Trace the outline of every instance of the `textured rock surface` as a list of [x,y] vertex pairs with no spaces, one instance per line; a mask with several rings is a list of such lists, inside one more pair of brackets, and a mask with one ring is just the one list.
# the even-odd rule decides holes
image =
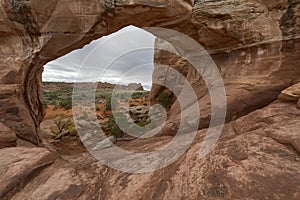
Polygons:
[[88,154],[81,154],[79,157],[77,154],[76,158],[68,159],[72,162],[67,162],[61,159],[59,159],[53,164],[39,173],[36,174],[29,183],[24,186],[21,191],[15,194],[11,199],[18,200],[45,199],[86,199],[99,198],[99,193],[100,187],[102,175],[99,170],[96,161],[89,157]]
[[[175,163],[167,168],[152,174],[138,175],[126,175],[126,180],[131,183],[126,186],[122,185],[123,181],[119,183],[114,180],[124,176],[124,174],[116,172],[106,178],[105,185],[106,194],[109,198],[116,199],[120,198],[129,199],[138,197],[144,199],[206,199],[214,197],[216,198],[239,199],[295,199],[299,198],[299,187],[297,183],[299,180],[299,152],[289,143],[299,137],[299,116],[300,112],[296,109],[295,104],[276,102],[267,107],[245,116],[226,125],[223,134],[214,151],[209,154],[205,159],[200,159],[198,156],[200,145],[206,130],[199,131],[198,138],[195,143],[183,157]],[[146,143],[138,148],[145,149],[149,148]],[[287,119],[291,120],[291,124],[286,124]],[[281,139],[290,137],[290,141]],[[167,137],[161,141],[168,141]]]
[[[81,47],[89,42],[102,36],[118,30],[123,27],[131,24],[139,27],[160,26],[177,29],[188,30],[192,30],[190,20],[192,7],[191,2],[177,0],[173,1],[161,0],[142,1],[138,0],[130,1],[110,1],[112,0],[98,1],[94,0],[89,2],[78,0],[52,0],[45,3],[41,3],[37,0],[25,1],[22,0],[18,1],[2,0],[0,4],[0,40],[1,44],[0,51],[0,81],[1,87],[7,88],[0,96],[0,110],[1,122],[5,124],[17,133],[18,137],[36,144],[41,142],[39,135],[39,126],[44,114],[43,108],[40,96],[41,90],[41,75],[44,64],[77,48]],[[10,119],[9,124],[7,119]]]
[[[298,56],[300,50],[299,35],[299,12],[294,11],[299,7],[299,1],[285,1],[277,2],[263,1],[260,3],[256,1],[224,1],[197,1],[193,9],[191,21],[198,31],[198,33],[195,39],[209,51],[221,74],[224,82],[227,95],[227,111],[226,122],[244,115],[258,108],[261,108],[267,105],[275,99],[283,89],[299,81],[300,71],[296,64],[300,62]],[[155,59],[156,63],[167,65],[180,71],[184,75],[195,90],[199,100],[201,114],[200,119],[200,128],[208,127],[210,119],[210,108],[211,100],[202,78],[195,72],[194,68],[183,59],[178,56],[178,52],[168,45],[163,41],[157,40],[156,43]],[[178,124],[179,120],[177,116],[180,112],[179,104],[176,101],[172,106],[169,123],[164,130],[164,134],[170,135],[174,135],[174,124]],[[153,102],[160,92],[166,89],[159,85],[153,84],[150,96]],[[161,77],[165,72],[156,66],[158,73],[154,73],[153,80],[155,77]],[[161,48],[168,50],[168,51],[161,50]]]
[[279,96],[279,99],[281,99],[285,101],[298,102],[298,100],[300,97],[300,83],[299,83],[297,84],[296,84],[282,91]]
[[[151,26],[165,27],[182,31],[198,41],[211,52],[215,62],[220,68],[223,77],[235,83],[242,80],[246,86],[255,82],[254,87],[263,93],[268,90],[277,91],[271,94],[272,97],[277,96],[279,91],[299,78],[299,71],[294,64],[298,60],[296,56],[299,51],[299,11],[299,2],[295,0],[277,2],[249,0],[238,1],[234,0],[226,1],[194,1],[169,1],[164,0],[142,1],[92,1],[88,3],[83,1],[55,0],[42,4],[35,0],[29,1],[13,1],[5,0],[0,3],[1,14],[0,19],[1,63],[0,83],[2,88],[6,88],[1,94],[1,105],[0,113],[2,122],[15,131],[18,137],[36,144],[41,142],[39,135],[39,125],[44,114],[40,96],[42,67],[45,63],[84,45],[94,39],[110,33],[130,24],[140,27]],[[246,92],[254,88],[244,88]],[[229,113],[229,119],[235,113]]]
[[[88,43],[92,40],[108,34],[130,24],[140,27],[150,26],[163,27],[178,30],[194,38],[209,51],[224,79],[227,95],[227,123],[215,150],[203,159],[198,159],[198,151],[206,130],[199,131],[197,139],[189,150],[175,163],[164,169],[150,174],[126,174],[104,167],[86,154],[65,158],[68,162],[56,158],[54,154],[44,149],[17,147],[0,149],[1,162],[0,199],[161,199],[200,199],[204,198],[251,199],[299,199],[300,166],[299,161],[300,100],[287,102],[285,97],[274,102],[283,89],[299,82],[300,74],[299,66],[300,44],[300,0],[230,0],[210,1],[206,0],[186,1],[151,0],[113,1],[51,0],[42,3],[38,0],[24,1],[2,0],[0,4],[0,119],[2,130],[0,134],[0,147],[15,146],[14,132],[19,139],[36,144],[41,144],[39,128],[44,112],[40,96],[42,67],[46,63]],[[200,104],[201,114],[201,128],[207,127],[210,117],[210,99],[202,81],[193,71],[184,58],[161,51],[156,51],[156,60],[176,68],[194,84]],[[150,150],[170,141],[171,137],[165,136],[148,139],[142,142],[138,140],[123,145],[124,148],[145,151]],[[172,131],[169,127],[176,127],[178,110],[176,103],[172,106],[171,115],[172,121],[167,128],[167,135],[172,135]],[[153,98],[164,88],[154,87],[151,94]]]
[[7,126],[2,123],[0,123],[0,149],[3,148],[8,147],[12,147],[17,145],[17,138],[14,132],[10,130]]
[[[199,149],[207,130],[200,130],[191,148],[178,161],[164,169],[152,173],[142,174],[132,174],[124,173],[105,167],[86,153],[70,156],[65,156],[46,168],[32,175],[30,181],[20,185],[18,191],[13,194],[8,192],[9,196],[1,196],[5,199],[11,197],[16,200],[31,199],[94,199],[206,199],[214,198],[237,199],[299,199],[300,163],[299,129],[300,125],[300,110],[296,108],[296,104],[277,100],[266,107],[255,111],[225,125],[223,133],[215,149],[202,159],[198,155]],[[25,163],[30,164],[31,170],[44,163],[44,155],[48,157],[48,163],[53,161],[45,150],[38,149],[8,148],[1,151],[7,155],[15,155],[11,153],[19,150],[20,154],[17,158],[7,158],[0,168],[2,169],[9,165],[14,167],[8,172],[27,174],[29,165],[25,167]],[[119,144],[126,149],[138,151],[150,151],[167,143],[173,138],[168,136],[150,138],[143,141],[136,140],[129,143]],[[12,182],[6,177],[16,177],[9,173],[1,178],[1,187],[7,181]],[[22,170],[15,170],[17,166],[22,166]]]
[[243,0],[239,1],[233,0],[227,0],[213,1],[205,0],[203,1],[198,1],[194,7],[192,18],[193,24],[197,27],[198,33],[198,40],[206,46],[217,50],[218,49],[227,49],[245,48],[246,46],[258,43],[271,43],[279,41],[283,38],[281,32],[278,22],[282,13],[274,17],[271,12],[276,8],[269,5],[269,10],[265,3],[253,0]]
[[0,150],[1,157],[0,170],[1,175],[0,182],[0,199],[7,199],[11,197],[15,193],[25,184],[30,180],[32,176],[44,167],[54,162],[57,157],[45,149],[41,148],[32,148],[16,147],[14,148],[5,148]]

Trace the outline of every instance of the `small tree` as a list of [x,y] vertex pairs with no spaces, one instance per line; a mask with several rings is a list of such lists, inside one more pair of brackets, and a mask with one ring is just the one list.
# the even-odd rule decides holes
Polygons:
[[59,117],[54,120],[54,125],[56,126],[50,127],[51,132],[55,135],[57,135],[67,130],[68,130],[69,127],[72,126],[72,123],[70,118],[65,118],[65,117],[62,113]]

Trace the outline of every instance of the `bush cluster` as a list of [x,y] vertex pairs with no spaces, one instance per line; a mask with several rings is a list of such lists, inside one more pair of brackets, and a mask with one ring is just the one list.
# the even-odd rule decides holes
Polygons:
[[171,101],[167,93],[163,92],[161,92],[158,97],[158,100],[157,100],[159,104],[165,108],[168,108],[170,106],[171,102]]
[[128,120],[125,114],[121,112],[117,113],[114,113],[116,114],[110,116],[108,123],[108,129],[109,129],[111,134],[117,137],[121,137],[123,136],[123,132],[118,125],[117,126],[116,120],[122,125],[120,126],[125,126],[128,122]]

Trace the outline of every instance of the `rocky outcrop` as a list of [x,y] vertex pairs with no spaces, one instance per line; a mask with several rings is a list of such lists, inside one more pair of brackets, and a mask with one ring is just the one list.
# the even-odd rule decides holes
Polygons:
[[11,199],[17,200],[44,199],[86,199],[99,198],[99,194],[97,194],[99,191],[102,179],[102,175],[99,170],[99,166],[95,160],[91,158],[86,154],[81,154],[81,157],[76,156],[67,162],[61,159],[56,160],[56,162],[41,171],[33,176],[31,181],[27,184],[23,186],[21,190],[13,195]]
[[[114,181],[121,177],[125,175],[119,172],[115,172],[108,176],[105,182],[105,188],[102,194],[109,198],[116,199],[120,198],[129,199],[137,197],[143,199],[207,199],[211,198],[240,199],[283,199],[287,198],[291,199],[295,199],[299,198],[299,187],[296,182],[299,182],[299,150],[297,137],[300,123],[299,112],[295,105],[290,103],[277,101],[262,109],[256,111],[226,125],[221,138],[216,146],[215,150],[202,160],[198,156],[200,147],[207,130],[199,131],[195,143],[182,158],[175,163],[164,169],[151,174],[144,174],[138,175],[130,174],[125,176],[127,181],[132,183],[125,186]],[[152,142],[142,143],[136,140],[136,145],[143,150],[152,148],[150,144],[154,145],[156,139],[152,139]],[[164,137],[158,139],[166,143],[172,138]],[[291,120],[288,125],[285,120]],[[131,147],[135,145],[130,144]]]
[[[53,163],[53,157],[46,150],[31,148],[9,148],[1,150],[2,155],[7,155],[0,165],[0,171],[11,167],[9,171],[0,178],[2,199],[37,199],[44,200],[53,198],[76,199],[91,199],[95,198],[108,199],[206,199],[214,198],[237,199],[299,199],[300,155],[299,131],[300,125],[300,112],[295,103],[277,100],[264,108],[259,109],[238,119],[226,124],[221,137],[214,150],[204,158],[199,158],[199,150],[207,129],[199,131],[193,144],[187,152],[178,160],[166,168],[151,173],[139,174],[130,174],[107,168],[86,153],[63,157],[69,162],[58,159]],[[122,148],[135,151],[149,151],[163,146],[171,140],[171,136],[162,136],[149,138],[145,140],[136,140],[128,143],[120,144]],[[14,186],[18,184],[18,189],[3,193],[8,190],[6,185]],[[14,180],[22,180],[26,176],[30,177],[30,181],[19,183]],[[47,163],[51,165],[42,170],[38,170]],[[38,169],[35,173],[29,173],[35,169]],[[14,154],[18,150],[18,155]]]
[[0,149],[1,157],[0,171],[2,175],[0,181],[0,199],[8,199],[11,197],[23,187],[23,185],[30,181],[33,176],[45,167],[46,167],[55,161],[56,156],[45,149],[41,148],[34,148],[18,147],[13,148]]
[[[272,14],[273,11],[278,9],[278,2],[272,4],[268,2],[261,2],[253,0],[243,0],[239,1],[231,0],[212,1],[208,0],[201,1],[197,1],[194,7],[192,17],[192,23],[197,27],[198,33],[198,41],[207,47],[216,51],[222,51],[226,50],[227,52],[234,49],[248,47],[260,43],[266,43],[268,44],[280,41],[282,38],[280,27],[278,23],[282,14],[277,12],[277,16]],[[287,1],[279,3],[279,6],[286,5]]]
[[[191,21],[198,31],[196,39],[208,51],[219,70],[224,82],[227,96],[227,110],[226,121],[230,121],[236,118],[244,115],[258,108],[261,108],[267,105],[275,99],[283,89],[299,81],[300,71],[296,64],[300,60],[294,56],[299,53],[299,26],[297,25],[299,20],[299,13],[294,11],[300,5],[295,1],[285,1],[273,3],[268,1],[260,3],[256,1],[233,1],[197,1],[193,9]],[[176,49],[164,41],[156,40],[155,63],[167,65],[179,71],[189,82],[192,86],[199,100],[200,110],[200,124],[199,128],[204,128],[209,126],[211,115],[211,104],[210,95],[200,74],[195,72],[195,68],[183,58],[180,58],[179,54]],[[174,135],[174,125],[178,124],[179,120],[177,116],[180,112],[179,102],[175,102],[171,107],[169,125],[166,126],[163,134],[170,135]],[[152,103],[161,91],[166,90],[162,85],[153,84],[150,96]],[[153,75],[153,81],[159,77],[168,75],[157,65]]]
[[139,106],[135,107],[129,108],[129,112],[130,116],[134,123],[141,123],[145,125],[146,124],[150,123],[149,114],[149,107],[143,106]]

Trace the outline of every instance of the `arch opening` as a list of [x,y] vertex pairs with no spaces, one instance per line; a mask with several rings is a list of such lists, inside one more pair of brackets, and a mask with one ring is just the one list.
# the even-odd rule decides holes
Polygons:
[[[73,148],[82,147],[75,126],[72,109],[80,109],[76,106],[72,107],[72,93],[75,84],[92,85],[97,83],[97,88],[94,95],[95,100],[97,120],[108,137],[112,136],[119,140],[128,140],[132,138],[124,137],[124,133],[117,125],[112,116],[112,104],[116,104],[120,107],[130,109],[130,119],[140,126],[144,126],[149,123],[148,112],[150,104],[149,95],[152,84],[152,75],[154,68],[154,58],[155,36],[148,32],[133,26],[128,26],[112,34],[93,41],[81,49],[76,50],[46,64],[42,76],[43,86],[42,95],[42,99],[45,110],[45,116],[41,124],[41,131],[42,135],[47,141],[56,145],[63,151],[67,151]],[[81,120],[88,120],[89,112],[93,111],[90,107],[81,108]],[[118,94],[119,100],[112,98],[115,87],[122,91]],[[108,66],[108,62],[114,58],[115,61]],[[133,89],[135,90],[130,97],[128,96]],[[83,96],[82,99],[87,98],[92,98],[92,93],[91,97]],[[66,138],[72,141],[64,142]],[[85,73],[79,73],[80,70]]]

